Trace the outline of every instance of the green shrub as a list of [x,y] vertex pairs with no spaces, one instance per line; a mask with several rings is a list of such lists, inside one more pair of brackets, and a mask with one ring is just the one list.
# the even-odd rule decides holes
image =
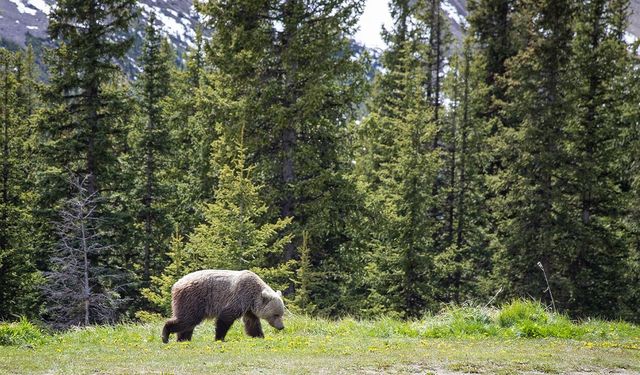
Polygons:
[[167,319],[160,314],[152,312],[141,310],[142,311],[137,311],[135,314],[136,319],[143,323],[152,323],[161,322]]
[[497,317],[497,322],[502,327],[510,327],[523,324],[530,327],[530,323],[546,324],[550,319],[550,314],[541,303],[532,301],[520,300],[516,300],[500,308]]
[[40,329],[31,323],[24,317],[17,322],[13,323],[0,323],[0,346],[35,344],[40,342],[44,339],[44,335]]
[[453,306],[447,308],[437,315],[427,319],[426,326],[423,336],[428,337],[446,337],[481,336],[494,335],[498,332],[492,323],[491,310],[485,308],[475,307],[459,307]]

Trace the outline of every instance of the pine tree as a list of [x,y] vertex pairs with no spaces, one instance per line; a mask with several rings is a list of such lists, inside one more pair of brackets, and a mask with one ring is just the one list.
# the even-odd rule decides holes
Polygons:
[[20,315],[33,316],[38,313],[40,275],[35,266],[41,251],[39,247],[41,237],[34,212],[36,207],[37,197],[32,183],[36,165],[31,159],[31,152],[33,112],[37,104],[37,98],[33,91],[40,86],[35,82],[31,73],[34,69],[31,50],[26,53],[13,53],[0,48],[0,143],[1,147],[0,216],[0,298],[6,302],[0,309],[0,319],[7,319]]
[[268,206],[261,200],[259,193],[262,187],[253,182],[253,166],[247,165],[246,149],[243,143],[243,132],[241,127],[238,137],[239,141],[234,143],[231,139],[225,139],[233,153],[230,164],[220,165],[219,180],[213,202],[206,204],[203,210],[204,223],[196,227],[190,238],[186,250],[190,269],[252,269],[279,288],[285,287],[291,274],[292,262],[280,264],[278,259],[285,245],[291,241],[291,236],[281,234],[291,222],[291,218],[279,219],[272,223],[264,221]]
[[489,153],[487,141],[491,131],[490,124],[484,120],[485,98],[490,88],[484,81],[484,66],[473,55],[473,39],[466,38],[460,55],[453,56],[450,63],[451,69],[445,83],[445,93],[452,100],[447,115],[443,120],[444,128],[443,140],[445,145],[448,179],[446,187],[446,216],[445,247],[435,258],[438,280],[436,295],[438,300],[460,303],[482,297],[485,291],[483,285],[489,274],[491,267],[491,236],[487,233],[490,226],[490,215],[486,202],[487,187],[485,174]]
[[156,309],[165,316],[171,315],[171,290],[174,283],[181,277],[188,273],[190,270],[187,266],[185,258],[185,242],[183,237],[180,233],[179,229],[177,225],[170,240],[170,249],[167,254],[170,260],[169,264],[159,276],[151,275],[151,282],[149,288],[143,288],[141,293],[148,302]]
[[167,204],[168,198],[167,176],[171,143],[169,131],[162,109],[162,101],[169,93],[173,57],[167,42],[156,29],[154,14],[149,18],[141,61],[142,72],[138,82],[138,88],[142,115],[138,127],[132,132],[133,148],[132,152],[136,185],[134,189],[141,204],[138,208],[138,223],[144,234],[141,240],[143,249],[142,278],[143,282],[148,283],[152,274],[159,270],[158,258],[164,255],[163,245],[169,236]]
[[493,182],[494,196],[491,203],[496,208],[501,243],[494,272],[507,297],[529,295],[543,299],[546,285],[536,262],[541,262],[549,277],[552,289],[560,294],[556,299],[567,302],[569,289],[566,284],[566,249],[571,243],[568,235],[569,223],[569,212],[564,195],[567,186],[568,158],[564,145],[567,139],[566,127],[572,112],[572,107],[567,95],[571,86],[568,71],[571,56],[572,26],[575,9],[573,1],[544,1],[523,1],[519,16],[527,19],[527,45],[508,61],[506,76],[508,103],[507,109],[520,121],[515,127],[504,127],[501,132],[498,152],[508,161]]
[[[119,70],[113,61],[123,57],[131,45],[131,38],[122,38],[135,14],[135,0],[63,0],[57,2],[49,16],[49,35],[59,46],[50,53],[51,82],[46,98],[50,107],[41,131],[46,138],[44,144],[51,167],[57,170],[66,168],[78,175],[90,175],[87,188],[90,194],[112,188],[109,183],[116,180],[113,175],[115,167],[114,136],[120,131],[118,119],[123,109],[117,92],[112,92],[104,86],[115,82]],[[66,184],[57,171],[58,178],[52,176],[58,185],[58,190],[63,197]]]
[[[351,198],[354,190],[344,176],[350,162],[347,158],[347,125],[361,96],[365,77],[365,70],[359,59],[355,59],[350,39],[364,3],[362,0],[330,0],[315,4],[298,0],[243,1],[211,1],[200,6],[200,11],[208,17],[213,34],[207,50],[210,63],[219,74],[218,96],[224,100],[243,101],[243,107],[222,114],[218,120],[223,126],[232,128],[239,123],[246,123],[246,146],[257,170],[256,174],[264,186],[263,197],[268,204],[270,217],[293,217],[293,223],[288,230],[295,237],[281,255],[281,263],[298,258],[297,247],[301,239],[300,228],[306,228],[310,234],[309,242],[314,250],[312,257],[313,267],[325,277],[324,287],[313,292],[318,299],[328,299],[327,305],[339,294],[342,281],[349,276],[344,258],[349,256],[346,248],[351,240],[345,229],[352,215]],[[290,293],[295,288],[291,285],[285,292]],[[340,309],[339,304],[331,310]]]
[[421,315],[427,307],[433,307],[433,259],[435,252],[436,223],[431,215],[434,211],[435,201],[432,191],[440,166],[438,150],[432,147],[437,131],[433,105],[424,84],[428,79],[423,69],[430,57],[430,46],[422,42],[429,33],[429,23],[411,23],[426,8],[426,4],[419,2],[396,1],[391,4],[391,11],[394,18],[394,29],[384,34],[390,48],[382,57],[386,72],[378,77],[372,101],[372,112],[359,126],[356,159],[356,179],[366,195],[365,201],[371,222],[368,243],[372,253],[366,270],[371,292],[367,302],[370,313],[395,312],[405,317],[415,317]]
[[627,98],[623,84],[629,61],[627,47],[623,39],[627,27],[628,1],[610,1],[598,0],[581,3],[576,22],[576,35],[573,44],[572,71],[575,77],[570,99],[577,110],[567,130],[569,137],[567,146],[572,163],[568,192],[569,207],[573,207],[571,228],[573,236],[577,240],[571,245],[570,263],[567,274],[572,291],[571,298],[567,303],[573,313],[585,316],[600,314],[616,317],[621,304],[620,297],[626,294],[626,282],[622,276],[626,267],[627,250],[620,235],[623,200],[621,181],[625,179],[626,172],[621,161],[627,151],[614,145],[623,143],[622,135],[627,133],[622,117],[622,107]]

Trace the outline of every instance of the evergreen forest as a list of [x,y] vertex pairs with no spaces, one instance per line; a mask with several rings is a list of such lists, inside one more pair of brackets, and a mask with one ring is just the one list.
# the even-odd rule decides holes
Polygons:
[[0,320],[35,319],[59,328],[135,319],[143,312],[170,316],[171,286],[183,275],[199,269],[250,269],[283,294],[290,310],[323,317],[389,317],[413,320],[451,305],[481,305],[531,298],[574,319],[592,317],[640,322],[640,43],[628,39],[629,0],[470,0],[468,22],[463,41],[453,36],[440,0],[390,0],[393,25],[382,32],[387,46],[378,58],[352,42],[365,0],[211,0],[196,2],[203,21],[197,31],[196,42],[184,56],[177,55],[152,16],[145,28],[139,75],[126,76],[120,63],[133,43],[127,32],[140,13],[135,0],[59,0],[50,12],[48,32],[56,47],[44,51],[45,72],[37,64],[33,47],[15,51],[0,48]]

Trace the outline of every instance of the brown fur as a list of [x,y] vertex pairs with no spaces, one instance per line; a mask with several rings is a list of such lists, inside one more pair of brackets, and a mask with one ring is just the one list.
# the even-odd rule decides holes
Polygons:
[[267,320],[271,325],[278,329],[283,329],[282,316],[284,312],[284,306],[279,292],[275,292],[255,274],[249,271],[205,270],[188,274],[175,283],[172,289],[172,308],[173,316],[165,324],[162,334],[162,340],[166,343],[171,333],[177,333],[177,341],[190,341],[194,327],[204,319],[216,318],[216,340],[223,340],[234,321],[243,316],[245,331],[251,337],[264,337],[260,322],[260,318]]

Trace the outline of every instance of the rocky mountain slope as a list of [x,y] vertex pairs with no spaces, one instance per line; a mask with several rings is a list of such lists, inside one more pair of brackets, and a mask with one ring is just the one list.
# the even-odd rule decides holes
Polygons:
[[[442,8],[448,16],[451,24],[453,34],[455,35],[458,40],[461,40],[462,32],[462,26],[466,24],[466,19],[467,13],[466,6],[467,0],[444,0],[442,3]],[[630,12],[629,25],[627,39],[630,42],[634,41],[638,38],[640,38],[640,0],[630,0]]]
[[[141,17],[132,28],[135,38],[135,43],[124,64],[128,73],[134,75],[139,69],[136,63],[136,58],[140,51],[140,47],[146,21],[150,14],[154,13],[164,32],[178,52],[182,52],[194,43],[196,25],[199,21],[199,15],[196,11],[191,0],[139,0],[139,6],[141,10]],[[51,8],[55,4],[55,0],[0,0],[0,44],[13,49],[25,46],[26,42],[33,42],[37,45],[47,42],[48,14]]]
[[[136,37],[136,43],[124,64],[128,73],[134,75],[139,69],[136,64],[136,58],[140,51],[140,44],[145,22],[150,13],[154,12],[164,31],[178,52],[186,50],[194,41],[195,34],[194,30],[200,18],[193,5],[192,0],[139,0],[142,17],[132,29]],[[38,44],[47,43],[47,15],[56,0],[0,0],[0,45],[15,48],[23,47],[28,41]],[[442,5],[444,12],[448,15],[453,33],[460,41],[462,33],[462,26],[466,24],[466,0],[443,0]],[[631,0],[631,15],[628,38],[633,41],[640,36],[640,0]]]

